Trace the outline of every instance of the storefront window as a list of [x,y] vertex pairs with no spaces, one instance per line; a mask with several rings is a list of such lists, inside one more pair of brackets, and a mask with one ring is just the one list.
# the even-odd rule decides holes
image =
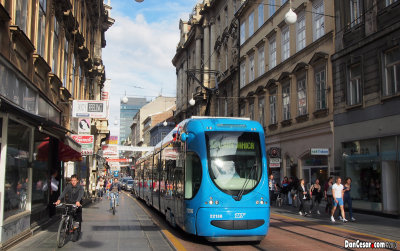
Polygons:
[[327,156],[323,155],[313,155],[309,154],[305,156],[304,156],[302,161],[303,179],[305,180],[305,184],[310,185],[315,183],[316,179],[319,179],[320,183],[320,184],[324,185],[327,181],[328,175],[328,160]]
[[363,206],[365,206],[369,209],[380,211],[382,210],[381,206],[382,198],[382,185],[381,181],[382,173],[382,169],[379,157],[380,155],[379,143],[378,139],[374,139],[370,140],[366,140],[343,143],[343,155],[345,163],[345,171],[346,175],[352,178],[352,189],[351,194],[354,200],[359,200],[363,202],[369,202]]
[[398,209],[398,203],[399,199],[397,187],[398,181],[398,169],[396,165],[396,155],[397,151],[396,142],[396,136],[391,136],[389,137],[381,138],[380,143],[381,143],[382,175],[382,194],[383,210],[389,213],[397,213]]
[[28,177],[29,145],[31,129],[28,127],[13,121],[9,119],[8,128],[7,151],[6,167],[5,186],[4,213],[4,219],[24,211],[26,210],[27,199]]
[[33,168],[32,177],[32,206],[44,204],[47,204],[48,192],[48,184],[49,170],[48,166],[49,160],[49,148],[50,141],[49,136],[39,132],[40,131],[35,131],[34,142]]

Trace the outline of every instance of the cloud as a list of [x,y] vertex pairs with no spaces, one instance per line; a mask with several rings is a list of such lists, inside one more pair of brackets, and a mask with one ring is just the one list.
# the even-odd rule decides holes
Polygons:
[[[105,65],[107,78],[111,79],[110,104],[110,124],[111,134],[116,135],[118,132],[117,126],[114,125],[114,120],[119,120],[119,110],[120,100],[127,92],[127,96],[157,96],[161,93],[166,96],[175,96],[176,90],[176,76],[175,69],[171,62],[176,50],[176,46],[179,40],[179,18],[187,19],[189,13],[197,1],[193,0],[170,1],[146,0],[140,4],[124,0],[112,1],[112,2],[112,10],[111,15],[115,20],[115,24],[105,33],[107,44],[103,51],[103,61]],[[132,86],[141,87],[136,88]]]

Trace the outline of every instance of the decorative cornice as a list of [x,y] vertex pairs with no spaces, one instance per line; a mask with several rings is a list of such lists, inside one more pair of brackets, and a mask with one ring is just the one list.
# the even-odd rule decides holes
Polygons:
[[31,41],[26,35],[18,26],[14,25],[10,25],[9,29],[12,34],[12,39],[14,43],[18,42],[24,47],[25,51],[29,53],[34,51],[35,48]]

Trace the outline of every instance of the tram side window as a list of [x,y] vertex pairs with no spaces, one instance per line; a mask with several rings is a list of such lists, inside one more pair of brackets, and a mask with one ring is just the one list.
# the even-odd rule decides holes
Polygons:
[[197,193],[200,187],[201,182],[202,178],[202,168],[200,159],[196,154],[192,152],[188,152],[186,156],[186,160],[185,181],[185,199],[192,199]]

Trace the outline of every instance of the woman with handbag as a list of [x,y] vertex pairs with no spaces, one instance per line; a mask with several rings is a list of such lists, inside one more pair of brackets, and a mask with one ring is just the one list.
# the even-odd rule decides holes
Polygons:
[[306,206],[307,206],[306,202],[309,198],[309,194],[307,189],[306,188],[304,184],[304,179],[300,179],[300,184],[297,190],[298,190],[298,194],[300,202],[299,213],[299,215],[303,215],[304,212],[304,216],[308,216],[307,215],[308,210],[306,210]]

